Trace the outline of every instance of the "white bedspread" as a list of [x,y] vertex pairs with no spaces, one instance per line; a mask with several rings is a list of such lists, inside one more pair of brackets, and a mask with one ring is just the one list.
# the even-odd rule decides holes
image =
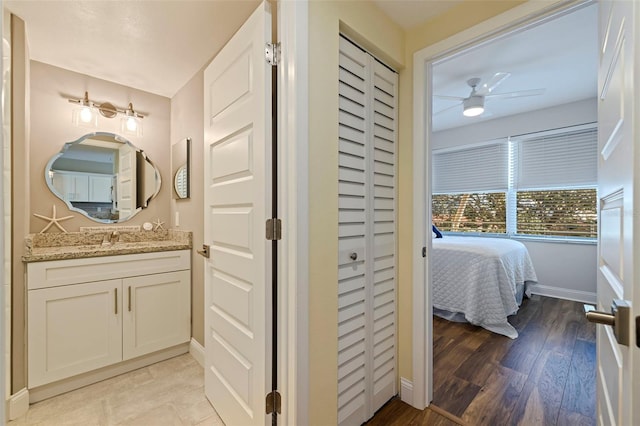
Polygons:
[[522,284],[526,281],[536,282],[537,278],[526,247],[520,242],[504,238],[464,237],[447,236],[433,240],[432,272],[433,276],[433,306],[444,310],[463,313],[467,321],[511,338],[517,338],[518,332],[507,322],[507,316],[516,313],[519,307],[516,298],[516,284]]

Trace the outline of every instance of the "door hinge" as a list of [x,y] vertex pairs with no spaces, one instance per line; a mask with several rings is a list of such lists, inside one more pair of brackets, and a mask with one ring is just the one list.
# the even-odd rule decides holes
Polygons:
[[272,241],[281,240],[281,220],[277,218],[271,218],[266,220],[266,239]]
[[426,247],[423,247],[422,250],[422,257],[425,258],[426,258]]
[[266,43],[265,48],[265,58],[267,63],[272,66],[277,66],[280,62],[280,42],[276,43]]
[[266,414],[272,414],[274,413],[281,414],[281,396],[278,391],[274,390],[266,395]]

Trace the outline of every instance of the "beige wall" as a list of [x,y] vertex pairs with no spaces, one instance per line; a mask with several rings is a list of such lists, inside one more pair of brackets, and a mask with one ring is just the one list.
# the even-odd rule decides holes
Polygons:
[[28,195],[30,186],[29,177],[29,108],[29,54],[24,21],[12,14],[11,25],[12,37],[12,97],[11,101],[12,115],[12,195],[11,199],[12,211],[12,254],[12,308],[13,312],[12,323],[12,391],[15,393],[26,386],[25,321],[25,298],[23,265],[21,261],[24,246],[23,239],[29,228],[28,212],[30,204]]
[[121,225],[137,225],[160,218],[166,224],[170,223],[170,202],[171,198],[170,175],[170,102],[168,98],[63,69],[35,61],[31,61],[31,138],[31,162],[29,176],[31,187],[31,211],[26,213],[30,218],[30,232],[39,232],[47,222],[33,216],[33,213],[48,215],[52,213],[52,205],[56,205],[59,216],[73,215],[75,217],[62,223],[67,231],[78,231],[80,226],[98,226],[103,225],[75,212],[68,210],[65,203],[50,192],[44,178],[44,170],[51,157],[59,152],[64,143],[76,140],[82,135],[95,131],[102,131],[120,134],[120,116],[110,119],[100,116],[96,130],[71,125],[71,114],[75,105],[67,101],[66,97],[81,98],[87,90],[90,99],[99,102],[110,102],[120,108],[125,108],[131,101],[135,110],[147,116],[142,120],[144,133],[142,137],[124,136],[135,145],[144,151],[160,171],[162,182],[161,190],[155,199],[145,209]]
[[396,67],[401,68],[404,61],[404,36],[402,30],[379,11],[372,3],[357,1],[311,1],[309,7],[309,183],[309,299],[309,379],[310,383],[309,400],[309,423],[313,425],[328,425],[337,423],[337,321],[338,195],[338,68],[339,34],[341,29],[380,57]]
[[[72,215],[73,219],[61,222],[67,231],[78,231],[80,226],[100,226],[102,225],[66,208],[66,204],[51,193],[45,183],[44,170],[48,161],[64,144],[92,131],[103,131],[120,133],[119,120],[100,117],[98,129],[93,130],[72,126],[71,121],[71,111],[74,105],[68,102],[64,97],[80,97],[88,90],[91,99],[100,102],[107,101],[122,108],[132,101],[135,109],[147,115],[143,120],[144,134],[141,138],[128,137],[131,142],[146,153],[160,171],[163,184],[158,196],[145,209],[123,225],[138,225],[159,218],[169,226],[171,213],[169,180],[171,146],[169,138],[170,122],[170,99],[34,61],[29,61],[31,77],[27,77],[31,93],[14,91],[14,123],[19,118],[15,116],[18,110],[23,110],[24,120],[30,122],[24,130],[14,126],[14,184],[13,195],[14,203],[13,300],[14,324],[13,347],[13,388],[14,392],[26,386],[25,343],[24,313],[25,309],[22,255],[25,234],[38,232],[46,225],[45,221],[35,218],[33,212],[49,216],[55,204],[58,217]],[[19,75],[30,75],[26,70]],[[27,105],[15,105],[21,99],[22,103]],[[17,66],[13,71],[18,74]],[[18,173],[23,175],[16,179]],[[19,221],[25,222],[21,227]]]
[[525,2],[518,0],[508,1],[468,1],[451,9],[444,14],[406,32],[405,66],[408,71],[400,74],[399,93],[400,104],[399,117],[399,199],[399,275],[398,279],[399,285],[399,375],[412,381],[412,313],[412,255],[413,221],[412,217],[413,201],[413,143],[412,138],[413,116],[413,57],[414,53]]
[[[204,347],[204,265],[203,258],[195,252],[202,247],[204,235],[203,223],[204,219],[204,182],[203,178],[204,156],[203,149],[204,95],[203,91],[204,73],[200,70],[171,100],[171,145],[187,137],[192,138],[191,149],[191,195],[190,199],[175,200],[171,201],[171,228],[193,231],[192,268],[192,336]],[[179,226],[176,226],[175,213],[179,213]],[[169,175],[167,179],[173,178]]]
[[[0,201],[2,213],[2,222],[0,226],[1,262],[0,273],[2,277],[2,285],[0,290],[4,296],[2,309],[4,321],[2,325],[4,332],[2,339],[2,347],[4,358],[3,372],[4,384],[4,395],[11,395],[11,338],[12,334],[11,283],[12,257],[11,226],[12,222],[11,209],[11,199],[6,195],[11,194],[12,177],[11,160],[11,108],[5,107],[2,111],[2,152],[0,156],[2,167],[1,184],[3,192],[3,197]],[[10,54],[3,42],[3,50],[2,66],[3,70],[2,81],[3,92],[2,97],[3,105],[11,105],[11,59]],[[2,19],[2,36],[11,46],[11,14],[3,8]],[[0,420],[2,411],[0,406]]]

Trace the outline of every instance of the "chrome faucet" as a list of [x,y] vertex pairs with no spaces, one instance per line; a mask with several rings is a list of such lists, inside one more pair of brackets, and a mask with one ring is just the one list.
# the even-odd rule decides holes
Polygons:
[[119,241],[119,237],[120,235],[119,231],[115,230],[111,233],[110,238],[110,243],[113,244],[114,244]]
[[120,234],[119,231],[115,230],[109,233],[105,233],[102,243],[103,246],[112,245],[118,242]]

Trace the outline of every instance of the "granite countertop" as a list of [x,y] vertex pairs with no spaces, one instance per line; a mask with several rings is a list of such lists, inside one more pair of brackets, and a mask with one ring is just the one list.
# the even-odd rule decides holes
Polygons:
[[109,230],[103,232],[77,232],[65,233],[31,234],[25,238],[25,253],[22,257],[22,261],[27,263],[44,261],[73,259],[106,256],[192,249],[192,233],[188,231],[169,230],[151,231],[121,232],[116,243],[103,245],[102,241]]

